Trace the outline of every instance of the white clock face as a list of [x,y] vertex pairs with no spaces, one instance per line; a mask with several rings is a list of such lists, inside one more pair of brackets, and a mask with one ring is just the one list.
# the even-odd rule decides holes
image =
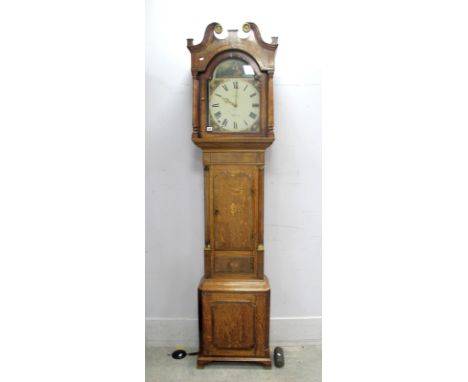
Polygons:
[[208,124],[214,131],[225,132],[259,132],[260,101],[260,95],[257,86],[258,82],[254,79],[238,78],[226,78],[221,80],[211,80],[209,88],[209,113]]

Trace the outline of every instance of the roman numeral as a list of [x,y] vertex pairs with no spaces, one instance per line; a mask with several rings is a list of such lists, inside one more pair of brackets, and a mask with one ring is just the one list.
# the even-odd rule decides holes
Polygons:
[[236,81],[232,83],[234,84],[233,85],[234,89],[238,89],[238,82]]
[[255,92],[251,94],[250,97],[254,97],[257,93]]
[[248,115],[253,119],[255,119],[257,115],[254,113],[252,112]]
[[244,86],[243,91],[245,91],[247,89],[248,85],[249,84],[245,85],[245,88]]
[[253,102],[252,107],[259,107],[259,104],[258,103],[254,103]]
[[223,84],[222,86],[226,92],[227,90],[228,92],[228,88],[226,84]]
[[244,120],[245,125],[248,126],[248,125],[247,121]]
[[222,98],[222,97],[219,93],[215,93],[215,95]]
[[227,125],[228,121],[227,119],[224,119],[222,123],[223,126],[225,127]]
[[221,116],[221,112],[217,111],[219,112],[217,112],[214,114],[215,118],[219,119]]
[[[219,107],[219,103],[214,103],[216,104],[212,104],[212,107]],[[258,105],[257,104],[257,106],[258,106]]]
[[234,129],[236,129],[238,128],[237,122],[235,122],[233,123]]

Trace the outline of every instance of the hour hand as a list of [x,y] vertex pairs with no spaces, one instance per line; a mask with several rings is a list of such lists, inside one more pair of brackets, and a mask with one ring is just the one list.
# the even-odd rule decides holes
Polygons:
[[224,100],[222,101],[229,103],[235,107],[236,107],[236,104],[235,104],[227,98],[223,98],[225,97],[221,98]]

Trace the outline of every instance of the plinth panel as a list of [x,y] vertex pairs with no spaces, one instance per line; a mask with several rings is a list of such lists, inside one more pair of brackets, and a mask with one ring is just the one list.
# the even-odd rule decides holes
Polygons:
[[238,301],[231,301],[225,300],[221,294],[216,302],[214,295],[210,305],[211,306],[212,326],[213,330],[212,337],[212,343],[215,348],[219,350],[244,350],[248,351],[255,348],[255,326],[256,306],[253,302],[246,300],[241,300],[242,296],[238,296]]

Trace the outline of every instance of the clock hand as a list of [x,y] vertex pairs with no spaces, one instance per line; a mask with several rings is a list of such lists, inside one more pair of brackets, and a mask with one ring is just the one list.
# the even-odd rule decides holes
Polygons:
[[237,107],[237,105],[235,104],[227,98],[223,98],[225,97],[221,98],[224,100],[222,101],[229,103],[235,107]]

